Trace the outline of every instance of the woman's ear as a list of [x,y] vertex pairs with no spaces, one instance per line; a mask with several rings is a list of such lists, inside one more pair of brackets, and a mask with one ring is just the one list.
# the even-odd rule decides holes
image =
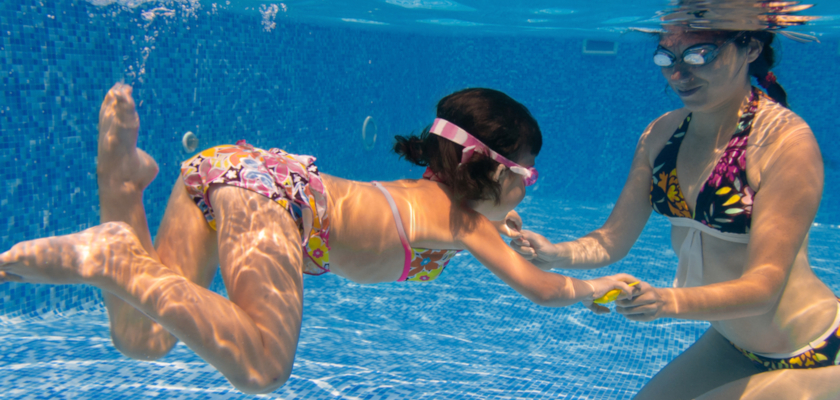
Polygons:
[[497,182],[500,182],[502,173],[504,172],[506,168],[503,164],[499,164],[495,170],[493,174],[493,180]]
[[752,38],[749,43],[747,49],[747,53],[748,63],[751,63],[757,59],[761,54],[763,50],[764,43],[754,38]]

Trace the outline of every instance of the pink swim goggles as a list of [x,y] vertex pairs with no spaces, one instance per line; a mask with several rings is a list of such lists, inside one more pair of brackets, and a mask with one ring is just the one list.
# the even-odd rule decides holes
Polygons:
[[525,186],[530,186],[534,184],[538,177],[538,172],[534,167],[526,168],[507,159],[494,151],[470,134],[456,125],[444,119],[436,118],[429,132],[438,135],[464,147],[461,160],[461,164],[466,163],[475,152],[486,155],[495,161],[507,167],[513,172],[522,176]]

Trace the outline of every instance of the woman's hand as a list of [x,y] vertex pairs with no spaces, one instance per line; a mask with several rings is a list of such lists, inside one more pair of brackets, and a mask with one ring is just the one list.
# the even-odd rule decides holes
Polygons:
[[645,282],[640,282],[635,288],[634,293],[630,296],[616,301],[616,312],[623,315],[630,320],[642,322],[648,322],[662,317],[663,311],[667,305],[670,298],[666,289],[658,289]]
[[628,284],[640,281],[631,275],[622,273],[610,276],[607,276],[591,280],[583,281],[587,284],[592,287],[592,294],[580,300],[589,309],[597,314],[602,314],[609,313],[609,308],[593,302],[596,299],[602,297],[612,290],[621,290],[618,299],[624,299],[632,297],[635,289]]
[[515,238],[510,242],[510,246],[525,259],[528,260],[540,269],[548,271],[556,267],[557,262],[560,258],[556,246],[540,234],[525,230],[520,232],[519,236]]

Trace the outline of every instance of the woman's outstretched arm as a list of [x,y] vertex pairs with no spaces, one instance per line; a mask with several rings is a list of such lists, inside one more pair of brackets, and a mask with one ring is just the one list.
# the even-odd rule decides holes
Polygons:
[[574,241],[553,243],[535,232],[523,231],[520,236],[511,242],[511,247],[542,269],[548,270],[553,268],[574,269],[594,269],[614,263],[626,256],[640,235],[651,213],[649,201],[652,169],[649,154],[651,131],[658,120],[648,126],[638,143],[633,159],[629,175],[616,204],[607,220],[602,227]]

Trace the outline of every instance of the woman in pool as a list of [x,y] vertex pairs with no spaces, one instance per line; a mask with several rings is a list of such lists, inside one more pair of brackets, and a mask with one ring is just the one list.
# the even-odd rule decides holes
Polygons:
[[[303,275],[332,272],[359,283],[433,280],[457,251],[469,250],[482,264],[524,296],[541,305],[559,307],[592,300],[614,289],[630,290],[626,283],[634,279],[626,275],[583,281],[539,270],[507,246],[498,234],[510,229],[504,221],[517,219],[513,211],[537,176],[533,165],[542,143],[540,128],[526,108],[503,93],[487,89],[467,89],[445,97],[438,103],[437,118],[429,131],[418,137],[397,137],[396,152],[415,164],[429,167],[423,179],[365,184],[318,173],[313,157],[293,155],[277,149],[261,150],[242,142],[207,149],[183,163],[159,229],[156,248],[152,244],[142,204],[142,192],[158,172],[156,162],[135,146],[139,125],[130,87],[118,84],[107,94],[100,111],[98,169],[102,225],[75,234],[20,243],[0,256],[0,280],[47,283],[88,283],[103,289],[110,318],[112,341],[124,354],[141,359],[154,359],[167,353],[179,338],[244,392],[270,392],[284,384],[291,372],[301,324]],[[206,289],[219,264],[230,300]]]
[[[670,27],[662,33],[653,60],[685,107],[664,114],[649,125],[638,142],[629,177],[606,223],[599,229],[575,241],[553,244],[543,237],[527,231],[511,244],[541,268],[591,269],[611,264],[625,256],[640,234],[653,210],[669,218],[672,224],[671,242],[679,257],[674,288],[655,288],[644,282],[635,287],[632,298],[617,301],[617,311],[633,321],[673,318],[711,321],[711,327],[696,343],[660,371],[638,394],[637,399],[750,398],[838,398],[840,382],[840,308],[833,292],[813,274],[807,255],[808,233],[817,211],[823,188],[823,165],[818,145],[808,125],[787,107],[785,92],[769,70],[774,63],[773,33],[765,30],[745,31],[711,31]],[[750,76],[756,77],[766,93],[750,85]],[[591,308],[597,312],[606,311],[595,303]]]

